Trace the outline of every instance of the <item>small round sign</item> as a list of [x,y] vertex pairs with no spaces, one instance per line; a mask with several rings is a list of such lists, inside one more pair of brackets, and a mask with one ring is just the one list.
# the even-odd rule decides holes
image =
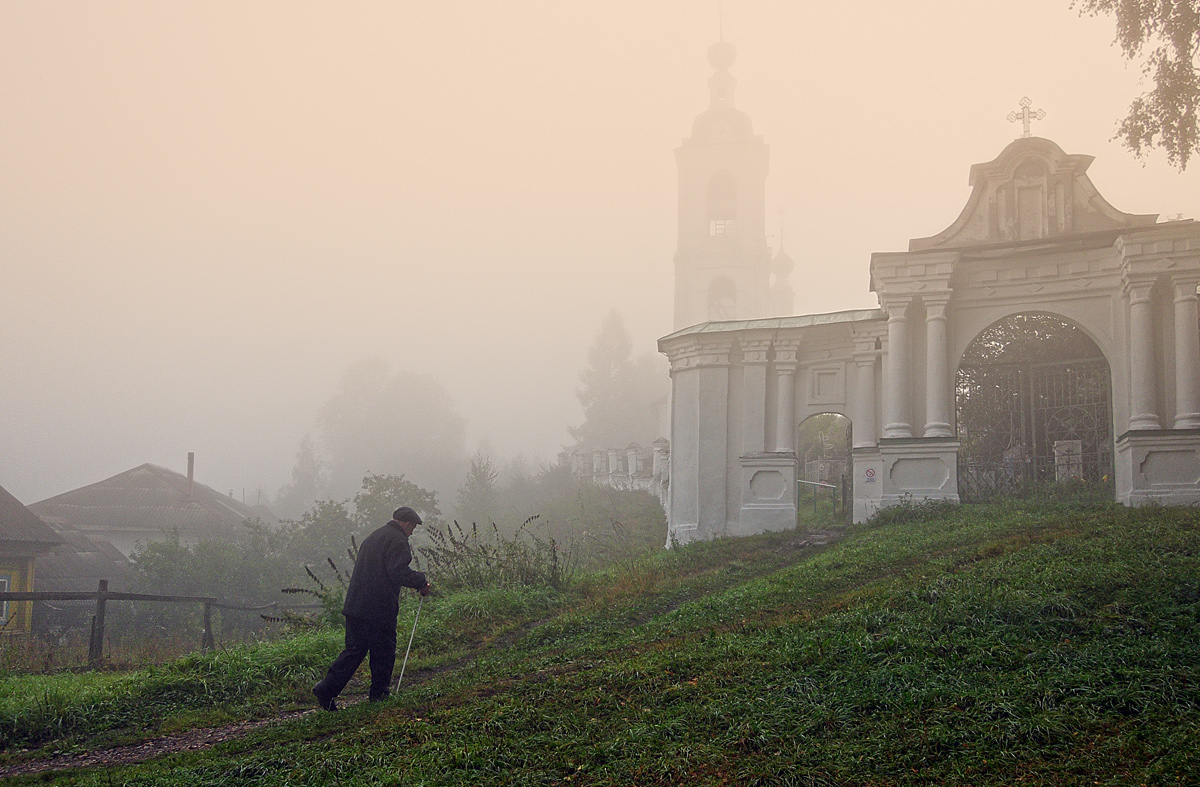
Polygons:
[[876,473],[874,468],[867,468],[865,471],[866,478],[871,479],[875,478]]

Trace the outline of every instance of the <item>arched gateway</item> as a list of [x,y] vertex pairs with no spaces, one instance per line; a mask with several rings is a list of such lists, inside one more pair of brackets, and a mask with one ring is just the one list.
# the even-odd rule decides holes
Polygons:
[[1108,485],[1114,474],[1110,368],[1098,346],[1079,327],[1047,313],[1015,314],[988,327],[971,342],[959,363],[956,379],[956,419],[959,442],[958,485],[962,500],[983,500],[998,494],[1009,494],[1040,485],[1079,482]]
[[[811,413],[839,412],[853,419],[854,519],[907,499],[960,499],[977,493],[982,485],[1115,478],[1114,497],[1125,504],[1200,502],[1200,333],[1196,295],[1200,279],[1200,223],[1121,213],[1101,198],[1085,173],[1092,157],[1067,154],[1047,138],[1016,139],[993,161],[971,167],[972,197],[956,220],[938,236],[911,240],[908,251],[875,253],[870,260],[871,289],[879,298],[880,309],[814,315],[708,322],[683,328],[658,341],[671,363],[673,386],[668,520],[672,538],[681,541],[794,527],[798,459],[793,442],[795,426]],[[1034,330],[1034,346],[988,353],[984,344],[1018,328]]]

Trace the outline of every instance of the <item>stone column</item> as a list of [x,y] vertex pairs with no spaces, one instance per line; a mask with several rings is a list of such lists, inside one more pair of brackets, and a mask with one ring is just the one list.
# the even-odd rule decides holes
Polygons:
[[948,366],[948,349],[946,309],[949,297],[948,293],[944,295],[923,296],[926,309],[926,422],[924,428],[924,437],[952,437],[954,433],[951,425],[950,394],[951,387]]
[[877,354],[874,339],[856,342],[854,358],[857,368],[857,383],[856,404],[852,422],[852,439],[854,448],[871,447],[877,445],[876,402],[876,380],[875,367]]
[[796,427],[794,402],[796,361],[798,344],[787,342],[776,344],[776,358],[775,362],[777,390],[777,404],[776,429],[774,451],[779,452],[794,452],[795,448],[794,444]]
[[884,375],[884,438],[909,438],[913,436],[910,421],[910,410],[908,376],[911,371],[911,348],[908,333],[907,312],[912,297],[890,298],[886,304],[888,315],[888,345]]
[[747,340],[742,343],[743,381],[742,403],[743,407],[742,418],[743,455],[763,453],[766,449],[766,425],[767,371],[770,340]]
[[1200,428],[1200,333],[1198,329],[1198,311],[1197,288],[1200,279],[1190,276],[1174,281],[1175,356],[1176,390],[1176,413],[1173,428],[1180,429]]
[[1129,358],[1131,402],[1131,414],[1129,428],[1135,430],[1157,429],[1161,426],[1157,413],[1157,400],[1151,291],[1151,283],[1128,284],[1130,327],[1130,345]]
[[717,340],[701,342],[700,338],[686,337],[665,348],[671,363],[672,395],[670,462],[665,474],[669,478],[668,521],[668,542],[686,543],[699,539],[708,539],[725,533],[727,520],[727,490],[729,485],[728,444],[729,343]]

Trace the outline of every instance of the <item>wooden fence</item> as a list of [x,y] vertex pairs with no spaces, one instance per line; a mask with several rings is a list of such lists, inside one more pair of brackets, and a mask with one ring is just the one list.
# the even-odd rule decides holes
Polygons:
[[294,605],[285,606],[274,603],[258,606],[248,606],[232,604],[216,597],[148,594],[108,591],[108,580],[100,580],[97,591],[54,592],[26,591],[0,592],[0,603],[26,601],[95,601],[95,611],[90,632],[88,663],[91,668],[99,667],[103,659],[103,649],[106,607],[108,601],[164,602],[175,603],[203,603],[203,629],[201,639],[201,650],[206,653],[216,646],[212,628],[212,612],[213,608],[242,611],[253,611],[321,608],[320,604]]

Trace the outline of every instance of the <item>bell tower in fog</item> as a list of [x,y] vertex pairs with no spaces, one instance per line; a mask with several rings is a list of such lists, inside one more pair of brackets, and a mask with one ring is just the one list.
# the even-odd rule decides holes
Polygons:
[[712,320],[748,319],[772,316],[771,256],[765,233],[765,180],[768,170],[769,148],[753,131],[749,116],[735,108],[734,95],[737,80],[729,71],[736,58],[736,47],[722,40],[708,48],[708,59],[715,71],[709,80],[710,106],[694,120],[691,134],[675,151],[678,170],[678,240],[675,261],[674,329]]

